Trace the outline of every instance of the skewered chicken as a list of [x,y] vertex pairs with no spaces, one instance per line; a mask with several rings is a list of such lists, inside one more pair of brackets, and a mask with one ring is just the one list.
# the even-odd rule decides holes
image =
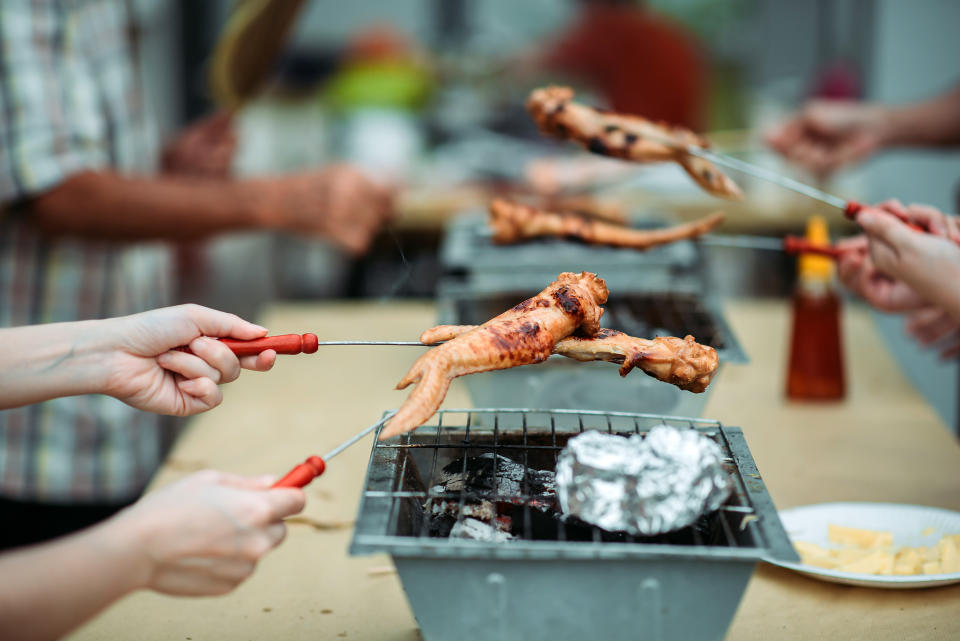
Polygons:
[[493,242],[500,244],[509,244],[532,238],[546,236],[575,237],[587,243],[644,249],[657,245],[698,237],[708,232],[724,221],[724,213],[718,212],[693,222],[661,229],[641,230],[590,219],[575,214],[550,212],[496,198],[491,205],[489,223],[493,231]]
[[586,196],[553,196],[551,197],[543,197],[541,204],[544,208],[564,212],[570,212],[584,217],[588,219],[593,219],[615,224],[623,225],[627,223],[627,217],[624,207],[616,201],[606,201]]
[[593,274],[585,272],[578,274],[566,272],[536,296],[521,303],[492,319],[423,354],[398,384],[396,389],[403,389],[415,382],[417,386],[382,431],[380,438],[385,439],[418,427],[433,415],[441,403],[452,379],[463,375],[541,362],[550,356],[556,342],[576,331],[588,336],[596,334],[600,329],[600,319],[604,311],[600,305],[607,301],[608,291],[604,281]]
[[619,373],[625,377],[635,366],[654,378],[691,392],[700,393],[705,391],[718,366],[718,355],[712,347],[697,343],[692,335],[688,335],[682,339],[677,337],[658,337],[651,340],[633,337],[615,330],[602,329],[593,337],[570,336],[557,343],[553,352],[580,361],[591,361],[600,360],[622,364]]
[[[553,353],[586,362],[599,360],[621,364],[620,375],[625,377],[635,366],[658,380],[672,384],[682,389],[697,393],[705,391],[718,366],[718,355],[712,347],[699,344],[689,335],[682,339],[677,337],[658,337],[651,340],[633,337],[615,330],[604,328],[592,337],[570,336],[559,341],[554,345]],[[467,325],[442,325],[426,330],[420,337],[421,342],[431,344],[452,339],[469,331],[476,327]]]
[[574,91],[568,87],[551,86],[534,90],[527,101],[527,107],[542,132],[557,138],[573,140],[594,153],[639,162],[676,161],[706,191],[717,196],[738,200],[742,199],[742,193],[737,185],[708,160],[690,154],[685,151],[686,146],[709,147],[705,139],[684,128],[661,123],[655,123],[639,116],[611,113],[572,102]]

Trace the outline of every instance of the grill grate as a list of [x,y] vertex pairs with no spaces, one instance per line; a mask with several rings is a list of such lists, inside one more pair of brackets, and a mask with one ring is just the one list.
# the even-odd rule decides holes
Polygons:
[[[709,555],[755,556],[787,541],[738,428],[725,427],[717,421],[646,414],[576,410],[478,409],[470,410],[440,410],[432,423],[400,437],[400,441],[377,442],[373,448],[353,546],[354,551],[440,550],[451,548],[485,546],[506,552],[540,546],[570,550],[667,551],[682,548]],[[562,522],[541,508],[555,499],[548,490],[537,491],[531,480],[531,470],[555,470],[558,455],[570,437],[592,428],[623,435],[646,433],[652,426],[662,424],[697,430],[716,441],[724,453],[724,465],[733,480],[734,489],[724,506],[687,528],[663,535],[646,537],[612,533],[584,523]],[[466,507],[486,502],[493,506],[494,519],[510,520],[514,540],[497,544],[437,537],[424,505],[456,505],[453,527],[464,522]],[[469,459],[481,455],[493,455],[493,487],[448,491],[439,484],[444,469],[455,464],[465,478]],[[500,455],[524,466],[518,491],[505,491],[497,474]]]

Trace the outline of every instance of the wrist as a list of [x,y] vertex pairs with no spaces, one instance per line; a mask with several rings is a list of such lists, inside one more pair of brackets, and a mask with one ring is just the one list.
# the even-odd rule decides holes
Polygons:
[[[81,321],[60,325],[52,325],[44,327],[51,332],[49,344],[38,346],[38,348],[51,350],[38,361],[45,364],[42,369],[55,372],[54,377],[58,378],[64,390],[56,395],[75,395],[104,393],[107,385],[112,357],[118,348],[117,339],[118,334],[113,326],[115,319],[102,320]],[[62,337],[62,344],[56,339]]]
[[282,207],[278,203],[278,191],[275,179],[265,178],[240,180],[234,183],[237,200],[237,208],[239,215],[250,227],[265,229],[279,229],[284,227]]
[[148,552],[148,543],[147,528],[142,527],[131,508],[126,508],[115,516],[93,527],[86,533],[92,545],[96,546],[102,558],[109,560],[113,567],[121,570],[118,574],[124,578],[123,592],[128,592],[148,587],[154,572],[155,564]]
[[125,347],[123,339],[128,333],[122,326],[126,321],[126,317],[80,322],[72,351],[80,374],[88,383],[89,388],[82,393],[88,393],[112,395],[113,380],[117,373],[114,363]]
[[878,148],[899,146],[907,143],[905,138],[906,130],[904,124],[905,116],[900,108],[878,105],[872,105],[870,115],[871,127],[876,134]]

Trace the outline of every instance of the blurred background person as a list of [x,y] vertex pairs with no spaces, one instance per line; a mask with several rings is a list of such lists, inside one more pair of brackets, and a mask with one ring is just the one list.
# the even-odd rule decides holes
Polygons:
[[[142,71],[138,66],[137,41],[141,34],[128,3],[118,0],[39,4],[18,0],[0,5],[0,142],[0,325],[22,325],[122,315],[170,303],[173,273],[168,246],[155,241],[192,239],[236,229],[275,229],[322,237],[354,254],[363,253],[390,213],[390,195],[354,169],[341,166],[270,177],[230,180],[228,168],[233,145],[229,116],[222,114],[198,125],[170,144],[159,168],[150,106],[141,95]],[[48,526],[36,528],[37,540],[72,530],[102,519],[136,498],[160,462],[163,439],[161,420],[102,395],[61,399],[0,413],[0,517],[6,524],[26,520]]]
[[701,131],[705,125],[707,92],[705,65],[699,44],[693,34],[665,16],[647,10],[644,2],[633,0],[577,0],[578,14],[561,33],[550,39],[535,59],[543,68],[568,74],[597,91],[614,111],[636,114]]

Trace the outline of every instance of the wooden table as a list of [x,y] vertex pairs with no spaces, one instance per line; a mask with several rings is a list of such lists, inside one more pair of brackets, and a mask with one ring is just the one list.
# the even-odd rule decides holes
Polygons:
[[[913,503],[960,509],[960,445],[897,369],[863,310],[849,308],[844,315],[850,395],[844,403],[816,407],[785,403],[782,392],[789,327],[788,307],[782,302],[737,302],[728,304],[729,318],[752,360],[748,365],[726,367],[719,378],[704,415],[741,427],[773,497],[780,508],[836,500],[863,500]],[[144,592],[127,597],[74,634],[73,640],[121,639],[197,641],[263,639],[357,639],[415,641],[420,637],[398,581],[385,557],[350,558],[346,552],[364,473],[370,447],[362,443],[335,460],[324,477],[307,488],[308,502],[303,521],[290,524],[288,541],[262,561],[255,575],[231,595],[213,599],[177,599]],[[160,486],[190,471],[208,466],[241,473],[282,473],[310,453],[322,453],[375,420],[383,409],[398,405],[407,393],[391,390],[419,352],[420,348],[330,347],[313,356],[285,357],[270,374],[247,374],[225,388],[223,406],[195,420],[153,483]],[[926,590],[885,591],[827,584],[762,564],[752,579],[727,637],[732,641],[783,639],[960,639],[960,585]],[[273,307],[261,321],[275,333],[313,331],[326,338],[410,339],[434,320],[431,304],[357,303]],[[463,381],[454,381],[446,406],[470,406]]]

